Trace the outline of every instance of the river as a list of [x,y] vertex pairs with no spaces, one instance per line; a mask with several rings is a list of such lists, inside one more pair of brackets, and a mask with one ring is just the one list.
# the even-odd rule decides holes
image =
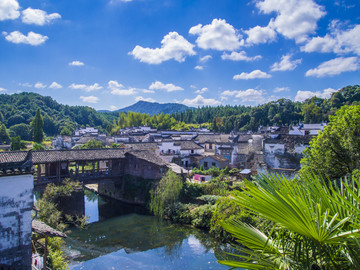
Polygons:
[[65,254],[70,257],[70,269],[188,269],[228,269],[228,267],[218,264],[216,260],[224,258],[227,246],[221,245],[207,233],[189,226],[173,224],[150,215],[143,207],[124,204],[120,202],[99,196],[91,191],[85,190],[84,197],[85,214],[89,217],[89,224],[86,229],[71,228],[66,243]]

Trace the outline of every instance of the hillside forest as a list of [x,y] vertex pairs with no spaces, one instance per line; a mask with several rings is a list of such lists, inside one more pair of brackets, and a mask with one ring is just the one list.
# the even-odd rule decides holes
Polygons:
[[119,112],[120,113],[99,112],[87,106],[70,106],[60,104],[48,96],[42,96],[38,94],[25,92],[11,95],[0,94],[0,123],[5,126],[10,137],[20,136],[22,140],[32,140],[32,128],[31,124],[39,107],[44,121],[43,130],[46,136],[50,137],[58,135],[71,135],[78,128],[88,126],[97,127],[99,131],[111,135],[117,133],[121,128],[135,126],[146,125],[161,130],[188,130],[192,127],[206,127],[215,132],[225,132],[250,130],[255,131],[261,126],[274,125],[292,125],[300,122],[307,123],[317,123],[328,120],[330,115],[334,115],[339,108],[344,105],[360,105],[360,85],[345,87],[336,92],[328,99],[314,97],[303,102],[295,102],[285,98],[252,107],[241,105],[229,106],[231,105],[213,107],[207,106],[199,108],[193,108],[180,112],[173,111],[167,115],[163,113],[150,115],[149,113]]

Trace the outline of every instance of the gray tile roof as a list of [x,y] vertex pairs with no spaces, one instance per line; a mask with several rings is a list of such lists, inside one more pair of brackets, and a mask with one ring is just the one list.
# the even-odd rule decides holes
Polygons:
[[180,141],[180,149],[183,150],[191,150],[202,149],[204,148],[200,146],[193,141]]
[[229,142],[229,138],[233,137],[229,134],[199,134],[195,139],[196,142],[197,140],[200,144],[209,143],[225,143]]
[[153,151],[149,150],[137,150],[139,151],[134,150],[126,153],[126,155],[131,155],[139,159],[140,159],[156,164],[160,166],[166,166],[167,163],[157,154]]
[[59,237],[66,238],[67,236],[66,234],[56,230],[53,228],[42,222],[38,220],[33,220],[32,223],[32,231],[39,234],[52,237]]

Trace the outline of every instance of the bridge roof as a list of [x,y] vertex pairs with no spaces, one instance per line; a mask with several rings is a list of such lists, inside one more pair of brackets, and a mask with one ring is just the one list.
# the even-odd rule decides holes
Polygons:
[[[50,150],[32,151],[32,160],[33,164],[37,164],[50,163],[60,161],[83,161],[117,159],[125,158],[125,153],[129,151],[128,149],[109,148],[111,149],[90,149],[68,150]],[[20,162],[24,160],[28,152],[26,151],[17,151],[13,152],[0,152],[0,163],[7,163]]]

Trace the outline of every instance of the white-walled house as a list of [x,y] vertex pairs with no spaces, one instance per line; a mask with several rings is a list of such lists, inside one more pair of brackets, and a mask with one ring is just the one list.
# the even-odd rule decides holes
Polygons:
[[289,135],[301,135],[303,136],[308,135],[315,136],[319,134],[319,132],[323,131],[323,130],[327,124],[325,123],[322,123],[318,124],[301,124],[297,126],[293,126],[289,131]]
[[91,127],[87,127],[85,128],[81,128],[76,130],[75,132],[75,136],[81,136],[85,134],[96,135],[94,136],[98,135],[99,132],[97,128]]

